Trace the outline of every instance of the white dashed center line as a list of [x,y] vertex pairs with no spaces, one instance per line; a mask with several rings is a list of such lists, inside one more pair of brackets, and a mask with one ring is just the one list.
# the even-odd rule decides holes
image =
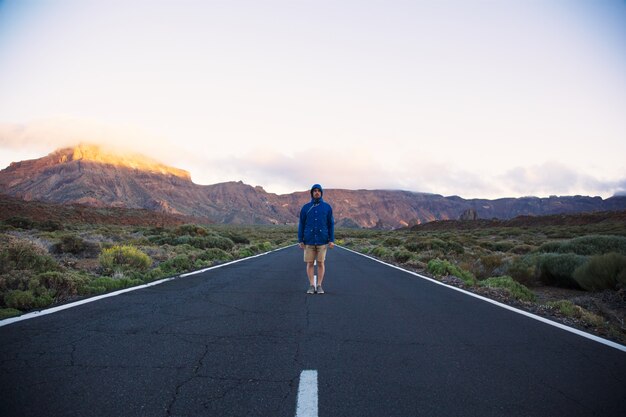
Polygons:
[[317,370],[303,370],[300,377],[297,400],[296,417],[318,417],[318,397],[317,374]]

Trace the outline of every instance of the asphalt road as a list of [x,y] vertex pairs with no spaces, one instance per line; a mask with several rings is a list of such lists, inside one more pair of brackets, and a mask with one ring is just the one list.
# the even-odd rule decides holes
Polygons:
[[44,316],[0,327],[0,416],[295,416],[299,377],[303,370],[317,370],[319,416],[622,416],[626,407],[626,353],[540,322],[338,248],[328,252],[325,295],[308,295],[302,253],[296,246],[273,253]]

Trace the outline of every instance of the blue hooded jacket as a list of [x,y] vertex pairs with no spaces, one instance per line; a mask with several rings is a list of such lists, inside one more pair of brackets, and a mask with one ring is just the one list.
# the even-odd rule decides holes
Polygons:
[[303,206],[300,213],[298,232],[298,241],[308,245],[323,245],[334,241],[334,220],[332,212],[332,207],[321,198],[315,200],[312,195],[315,188],[319,189],[323,195],[323,190],[320,184],[314,184],[311,188],[311,201]]

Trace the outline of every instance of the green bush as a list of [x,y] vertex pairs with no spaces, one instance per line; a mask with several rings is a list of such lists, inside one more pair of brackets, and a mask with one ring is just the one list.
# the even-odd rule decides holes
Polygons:
[[108,277],[99,277],[92,280],[88,284],[85,288],[86,288],[86,293],[91,294],[95,294],[110,291],[114,291],[126,288],[143,284],[142,280],[136,279],[124,278],[120,279],[116,279]]
[[81,238],[77,236],[73,235],[66,235],[61,237],[61,241],[53,245],[51,249],[54,253],[65,253],[78,254],[84,251],[87,247],[86,242]]
[[573,253],[580,255],[598,255],[613,252],[626,255],[626,237],[621,236],[603,235],[591,235],[574,238],[568,241],[554,242],[550,242],[543,245],[538,249],[542,252]]
[[492,242],[486,241],[488,242],[481,242],[480,245],[482,247],[491,250],[489,251],[503,252],[507,252],[514,248],[515,244],[511,242],[506,241],[502,241]]
[[393,237],[389,237],[383,241],[383,245],[388,248],[395,247],[402,245],[402,241],[400,239]]
[[210,248],[202,252],[198,257],[199,259],[209,261],[229,261],[233,259],[232,255],[225,251],[221,249],[217,248]]
[[7,224],[16,228],[25,229],[29,229],[33,228],[34,224],[34,223],[31,219],[20,216],[14,216],[4,220],[5,224]]
[[476,280],[472,273],[464,270],[446,260],[433,259],[428,262],[427,271],[438,277],[449,275],[455,276],[461,279],[468,285],[475,285]]
[[562,254],[544,254],[539,259],[540,280],[547,285],[568,288],[580,288],[579,284],[573,277],[574,271],[586,262],[586,257],[569,253]]
[[536,301],[536,295],[525,286],[517,282],[511,276],[502,276],[498,277],[491,277],[480,282],[480,285],[489,288],[504,288],[513,297],[519,300],[532,302]]
[[31,281],[32,285],[40,286],[52,292],[54,296],[55,301],[62,301],[78,294],[83,287],[87,285],[89,280],[87,277],[75,272],[62,272],[52,271],[39,274]]
[[0,308],[0,320],[21,315],[22,312],[20,310],[13,308]]
[[148,269],[152,262],[149,256],[140,250],[133,246],[125,245],[117,245],[103,250],[99,258],[100,264],[106,274],[112,274],[117,271],[124,271],[133,270],[144,271]]
[[55,260],[41,249],[27,242],[21,241],[14,241],[0,251],[0,274],[15,270],[31,270],[35,272],[42,272],[60,269]]
[[250,244],[250,240],[245,236],[241,234],[239,234],[235,232],[229,232],[224,235],[236,244]]
[[25,290],[29,288],[29,284],[32,279],[36,273],[32,271],[28,270],[13,270],[0,275],[0,293],[4,293],[10,290]]
[[16,309],[21,310],[27,310],[32,308],[35,304],[35,297],[31,291],[27,290],[12,290],[5,294],[4,298],[4,302],[7,307]]
[[536,284],[538,277],[537,256],[533,255],[525,255],[527,256],[515,257],[508,268],[507,274],[520,283],[527,286]]
[[560,300],[556,301],[549,302],[545,305],[554,308],[560,311],[564,315],[568,317],[574,317],[580,313],[575,304],[568,300]]
[[64,228],[63,224],[53,220],[46,220],[38,224],[38,228],[43,231],[48,231],[48,232],[64,230]]
[[372,249],[371,254],[378,258],[385,259],[389,258],[391,255],[391,251],[385,247],[383,246],[376,246],[376,247]]
[[194,261],[187,255],[180,254],[170,259],[159,264],[159,268],[166,274],[171,275],[186,272],[194,269]]
[[474,272],[477,277],[482,278],[488,277],[492,275],[496,269],[503,265],[503,259],[502,255],[496,254],[491,254],[479,257],[478,267],[474,269]]
[[523,245],[518,245],[513,247],[510,251],[512,253],[522,255],[528,254],[534,250],[533,246],[526,244],[521,244]]
[[205,236],[209,233],[207,229],[201,226],[192,224],[185,224],[178,227],[174,232],[178,236],[186,235],[193,236]]
[[406,250],[400,249],[402,250],[395,251],[393,255],[394,259],[398,262],[401,263],[405,263],[409,261],[413,256],[412,253]]
[[404,243],[404,247],[411,252],[432,251],[440,251],[443,253],[450,253],[463,254],[465,250],[464,246],[459,242],[452,240],[447,241],[437,238],[429,238],[427,239],[418,239],[410,240]]
[[238,254],[238,258],[246,258],[254,255],[255,253],[248,247],[244,248],[239,249]]
[[37,296],[30,290],[13,290],[5,294],[4,298],[4,302],[7,307],[19,310],[27,310],[35,308],[44,308],[52,304],[53,300],[49,294],[44,293]]
[[610,253],[603,255],[598,255],[591,257],[587,263],[577,268],[574,272],[573,277],[582,288],[589,291],[595,291],[609,289],[616,289],[619,287],[626,287],[626,256],[618,253]]

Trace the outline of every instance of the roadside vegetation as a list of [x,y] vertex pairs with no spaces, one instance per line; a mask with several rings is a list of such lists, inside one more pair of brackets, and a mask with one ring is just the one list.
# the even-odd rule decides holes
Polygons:
[[164,227],[151,227],[92,224],[45,224],[21,217],[12,217],[0,222],[0,319],[18,315],[29,310],[40,309],[81,297],[99,294],[151,282],[160,279],[273,250],[296,242],[294,228],[283,226],[234,226],[186,224]]
[[[350,249],[506,303],[583,328],[610,339],[626,344],[626,223],[621,215],[601,221],[583,221],[578,224],[551,225],[528,223],[514,226],[495,223],[437,222],[394,231],[355,229],[336,229],[337,243]],[[13,216],[0,221],[0,319],[84,297],[129,287],[265,252],[296,243],[296,226],[251,226],[186,224],[138,225],[112,224],[54,220],[42,221],[27,217]]]
[[471,222],[444,221],[391,232],[377,231],[357,231],[346,234],[343,242],[346,247],[379,259],[429,276],[433,278],[541,315],[550,316],[613,340],[626,344],[626,226],[623,213],[602,221],[582,221],[578,224],[534,225],[532,218],[527,219],[527,224],[513,226],[487,222],[470,227]]

